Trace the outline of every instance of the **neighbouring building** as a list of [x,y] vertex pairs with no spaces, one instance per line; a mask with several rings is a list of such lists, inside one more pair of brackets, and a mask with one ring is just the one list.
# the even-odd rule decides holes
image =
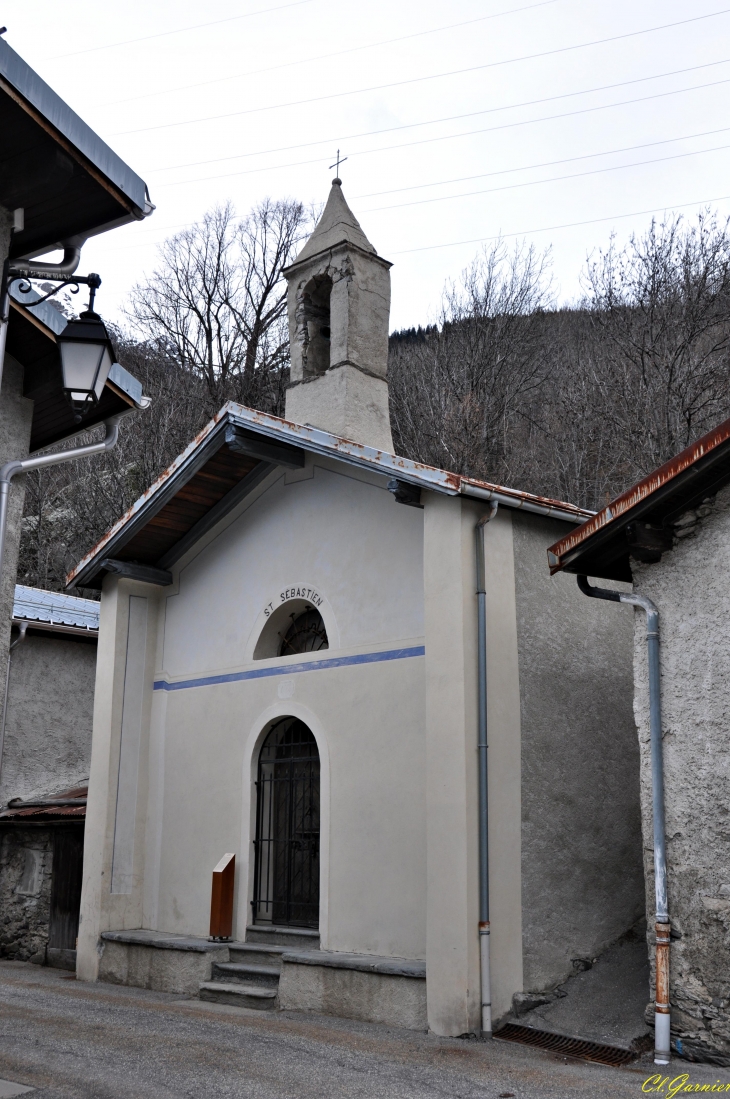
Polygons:
[[[730,853],[730,743],[727,732],[730,709],[730,580],[730,419],[617,498],[584,525],[551,547],[548,555],[553,572],[584,574],[591,578],[633,582],[635,591],[652,600],[660,613],[661,693],[669,908],[672,930],[670,981],[672,1043],[677,1052],[692,1059],[730,1064]],[[634,707],[641,753],[641,792],[648,926],[653,940],[654,908],[653,829],[649,740],[649,706],[645,615],[635,612]],[[630,608],[603,603],[604,620],[632,617]],[[596,603],[586,600],[586,610],[593,612]]]
[[[145,218],[154,211],[144,183],[0,36],[0,129],[2,133],[2,162],[0,166],[0,370],[0,464],[26,458],[31,453],[68,438],[113,416],[147,406],[138,381],[115,363],[97,404],[77,423],[64,390],[57,337],[66,326],[66,319],[34,290],[23,294],[30,284],[11,280],[9,300],[5,299],[6,279],[19,272],[40,271],[40,279],[59,279],[64,272],[71,278],[80,264],[83,245],[88,238]],[[23,477],[11,487],[0,594],[0,684],[5,682],[24,497]],[[62,263],[53,265],[39,258],[62,249]]]
[[[318,1010],[456,1035],[479,1031],[477,696],[478,674],[475,525],[498,504],[485,532],[493,1006],[496,1019],[509,1013],[515,994],[552,987],[627,931],[643,913],[638,748],[632,712],[631,621],[587,604],[569,577],[545,575],[544,547],[589,516],[576,507],[425,466],[392,454],[387,395],[389,264],[377,254],[349,209],[335,179],[322,220],[287,274],[292,370],[285,420],[229,403],[74,570],[68,584],[101,589],[101,616],[77,975],[245,1004]],[[233,943],[208,942],[212,871],[226,853],[236,856]]]
[[0,738],[0,956],[74,969],[79,914],[85,816],[91,745],[99,606],[95,601],[18,585],[15,591],[9,673]]

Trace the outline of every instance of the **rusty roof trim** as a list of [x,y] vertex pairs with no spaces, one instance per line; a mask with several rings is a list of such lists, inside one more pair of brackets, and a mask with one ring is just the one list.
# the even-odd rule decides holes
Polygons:
[[548,558],[551,575],[562,570],[576,558],[588,541],[626,517],[642,505],[651,504],[653,498],[663,489],[671,489],[680,477],[686,481],[686,475],[692,475],[704,459],[717,457],[728,448],[723,444],[730,444],[730,418],[709,432],[619,496],[582,525],[548,549]]
[[494,499],[508,507],[516,508],[578,524],[594,513],[571,504],[496,485],[443,470],[339,437],[318,428],[299,424],[229,401],[198,434],[186,449],[84,557],[67,577],[67,587],[84,586],[99,570],[101,558],[111,556],[152,518],[224,443],[225,428],[229,423],[277,441],[292,444],[324,457],[340,459],[351,465],[389,476],[424,489],[455,496],[462,495],[479,499]]
[[[88,786],[84,785],[63,792],[30,799],[25,802],[19,800],[11,801],[6,809],[0,813],[0,823],[9,822],[50,822],[59,818],[84,819],[86,815],[86,801],[88,793]],[[62,804],[71,800],[77,804]]]

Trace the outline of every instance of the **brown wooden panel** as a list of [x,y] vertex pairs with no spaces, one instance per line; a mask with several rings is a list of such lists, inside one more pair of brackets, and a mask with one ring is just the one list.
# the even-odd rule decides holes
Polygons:
[[224,445],[209,460],[143,528],[119,551],[118,558],[153,565],[185,535],[216,504],[259,464],[256,459],[233,453]]

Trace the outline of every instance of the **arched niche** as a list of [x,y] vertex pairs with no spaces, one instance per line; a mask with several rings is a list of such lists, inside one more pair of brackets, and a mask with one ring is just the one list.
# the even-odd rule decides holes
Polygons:
[[300,653],[315,652],[329,648],[329,640],[326,627],[320,611],[305,599],[293,599],[285,602],[273,611],[266,620],[253,650],[253,659],[257,660],[296,655]]

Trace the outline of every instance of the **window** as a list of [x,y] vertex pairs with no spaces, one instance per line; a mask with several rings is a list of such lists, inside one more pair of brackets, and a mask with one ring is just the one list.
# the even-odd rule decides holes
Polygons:
[[318,610],[305,600],[300,598],[287,601],[275,610],[267,620],[256,644],[253,655],[254,660],[318,651],[330,647],[324,622]]
[[328,648],[328,639],[322,618],[317,610],[312,608],[304,610],[301,614],[291,613],[291,623],[281,639],[279,655],[284,656],[293,654],[317,651]]

